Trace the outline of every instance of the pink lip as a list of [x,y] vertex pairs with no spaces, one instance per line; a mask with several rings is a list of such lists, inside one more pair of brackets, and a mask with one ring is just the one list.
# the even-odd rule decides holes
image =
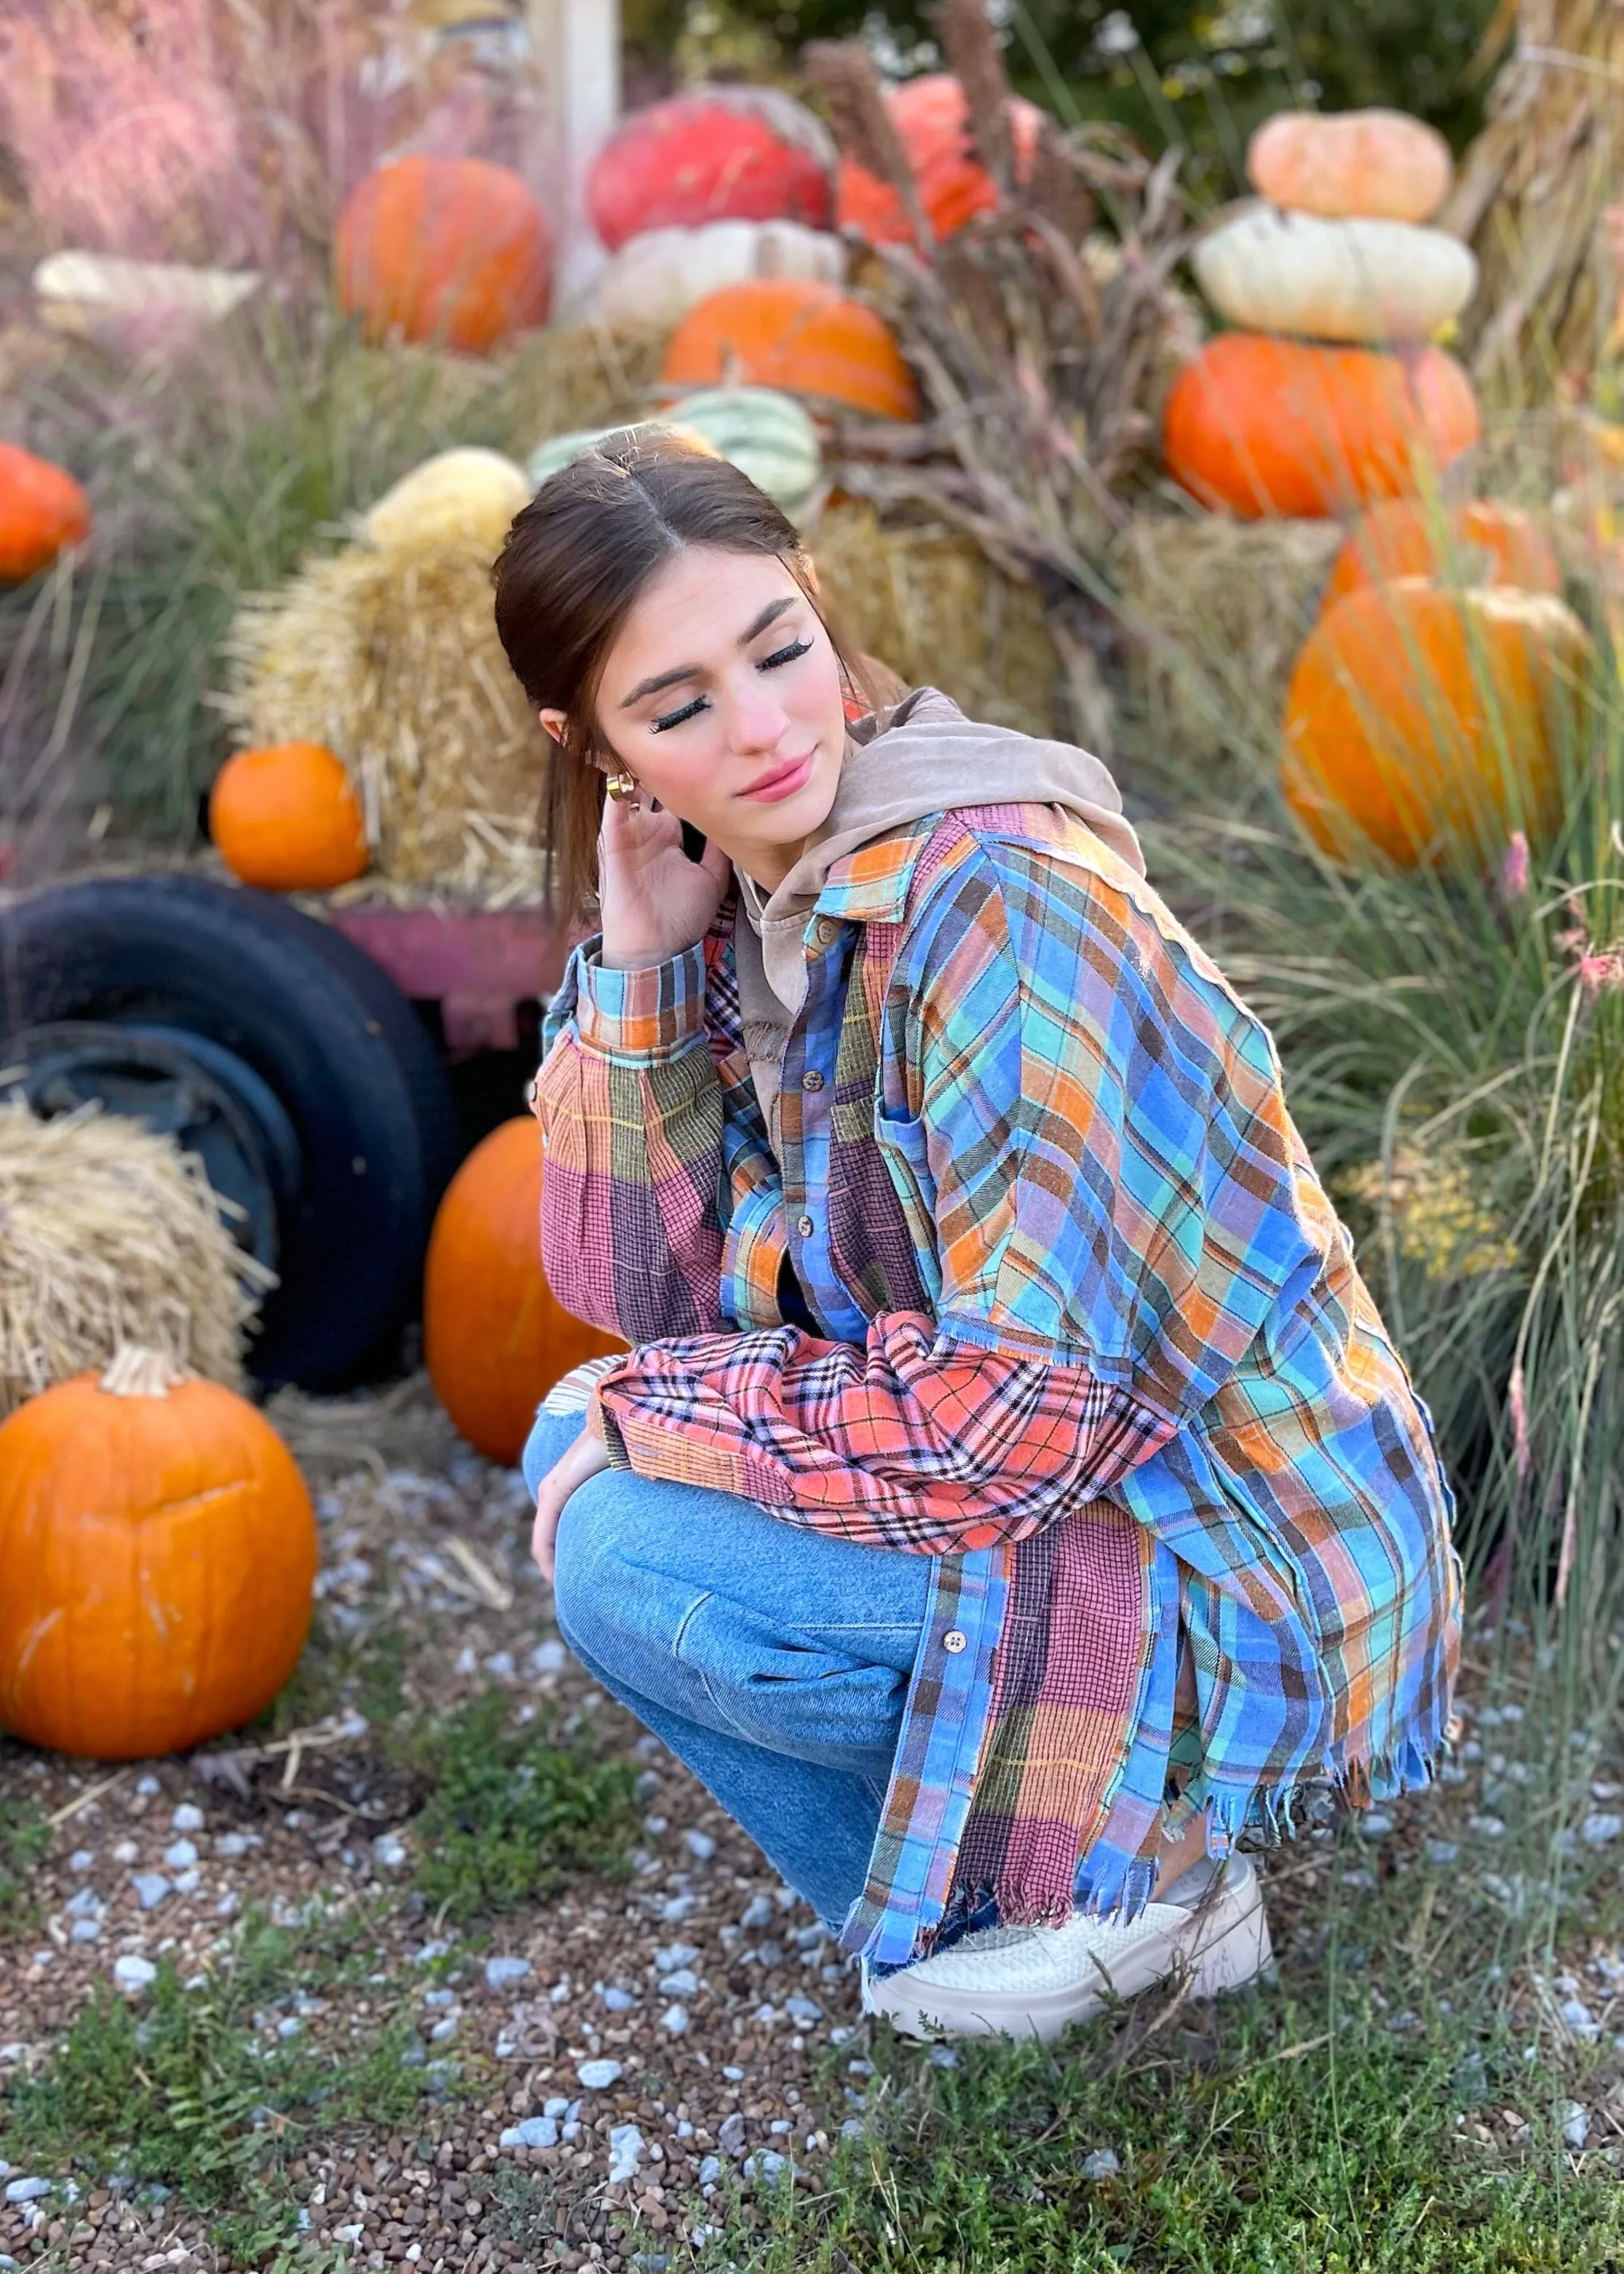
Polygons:
[[815,754],[809,753],[763,778],[741,794],[750,799],[762,802],[778,802],[795,793],[809,777]]

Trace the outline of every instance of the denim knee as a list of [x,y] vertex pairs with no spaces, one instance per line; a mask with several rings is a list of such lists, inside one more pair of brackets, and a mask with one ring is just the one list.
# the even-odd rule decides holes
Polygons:
[[555,1541],[554,1616],[567,1643],[605,1665],[605,1646],[611,1644],[611,1623],[603,1616],[603,1609],[638,1579],[622,1549],[624,1532],[617,1519],[616,1505],[628,1480],[624,1472],[601,1472],[576,1488],[564,1506]]

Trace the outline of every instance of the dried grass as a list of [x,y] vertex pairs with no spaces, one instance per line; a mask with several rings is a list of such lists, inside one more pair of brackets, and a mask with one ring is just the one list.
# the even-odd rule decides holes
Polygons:
[[122,1344],[139,1344],[209,1379],[240,1389],[243,1337],[258,1305],[250,1287],[273,1284],[272,1276],[237,1249],[199,1164],[173,1141],[131,1119],[91,1108],[52,1120],[41,1120],[19,1103],[0,1110],[0,1418],[33,1396],[86,1368],[104,1367]]
[[600,323],[547,328],[523,343],[515,350],[507,376],[505,412],[513,453],[521,462],[543,440],[562,433],[646,418],[657,404],[658,373],[665,343],[664,334],[615,329]]
[[422,1471],[440,1469],[462,1443],[424,1372],[417,1373],[382,1390],[342,1397],[316,1397],[290,1386],[280,1389],[267,1401],[264,1411],[294,1455],[303,1473],[314,1484],[325,1484],[365,1470],[382,1481],[391,1471]]
[[226,647],[232,682],[221,704],[242,745],[307,738],[329,746],[345,764],[362,799],[377,873],[387,883],[431,885],[491,907],[537,897],[540,889],[539,817],[547,742],[513,675],[495,631],[488,552],[442,541],[419,552],[358,546],[308,564],[280,591],[253,599],[237,612]]
[[1150,753],[1162,762],[1192,762],[1206,769],[1234,742],[1237,727],[1273,742],[1290,670],[1317,613],[1326,576],[1345,533],[1338,522],[1278,520],[1245,523],[1219,516],[1133,515],[1116,542],[1109,561],[1129,644],[1132,719],[1124,722],[1124,756]]
[[870,504],[844,503],[827,508],[810,538],[823,592],[838,621],[861,650],[888,665],[909,685],[933,684],[950,695],[971,716],[1043,736],[1056,732],[1055,698],[1061,666],[1037,589],[993,567],[974,541],[937,523],[885,527]]

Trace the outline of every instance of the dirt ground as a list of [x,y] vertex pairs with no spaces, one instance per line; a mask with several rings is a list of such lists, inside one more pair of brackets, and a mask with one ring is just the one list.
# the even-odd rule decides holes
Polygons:
[[[527,1559],[528,1508],[521,1480],[462,1448],[419,1380],[369,1402],[327,1404],[286,1397],[273,1409],[317,1491],[323,1553],[317,1634],[278,1714],[245,1739],[185,1758],[102,1769],[0,1744],[0,1795],[47,1818],[50,1837],[0,1936],[0,2084],[46,2074],[98,1984],[139,2007],[163,1959],[200,2002],[250,1916],[296,1930],[313,1918],[364,1923],[365,1962],[307,1984],[296,1967],[240,2024],[267,2063],[297,2041],[342,2049],[389,2022],[414,2078],[415,2113],[296,2132],[285,2141],[282,2184],[298,2207],[290,2256],[234,2257],[214,2220],[139,2172],[80,2172],[75,2197],[64,2170],[17,2162],[0,2099],[0,2263],[90,2270],[344,2265],[448,2274],[505,2266],[659,2268],[673,2245],[723,2216],[749,2223],[752,2205],[787,2178],[812,2186],[839,2136],[871,2114],[868,2041],[853,1967],[701,1788],[575,1666],[555,1635],[548,1592]],[[534,1723],[586,1743],[635,1775],[628,1877],[583,1879],[459,1927],[455,1901],[425,1895],[419,1813],[429,1782],[405,1739],[496,1693],[516,1731]],[[1485,1858],[1485,1783],[1514,1770],[1486,1730],[1434,1791],[1376,1820],[1352,1865],[1325,1834],[1274,1861],[1270,1904],[1282,1963],[1313,1948],[1327,1871],[1390,1873],[1447,1839]],[[1598,1945],[1568,1953],[1529,1985],[1579,2046],[1624,2041],[1624,1955]],[[1611,2156],[1624,2137],[1618,2062],[1586,2106],[1588,2149]],[[1619,1788],[1597,1779],[1591,1831],[1610,1841]]]

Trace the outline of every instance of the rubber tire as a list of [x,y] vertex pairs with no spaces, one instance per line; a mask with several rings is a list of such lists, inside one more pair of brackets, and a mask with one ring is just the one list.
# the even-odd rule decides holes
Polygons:
[[247,1359],[260,1382],[331,1392],[379,1376],[398,1352],[402,1329],[420,1305],[423,1263],[435,1207],[458,1161],[454,1112],[445,1073],[430,1037],[388,975],[335,930],[269,895],[189,877],[96,879],[47,888],[0,907],[0,1042],[24,1028],[73,1018],[155,1020],[205,1035],[236,1052],[274,1089],[299,1135],[305,1185],[289,1220],[279,1225],[278,1286],[267,1298]]

